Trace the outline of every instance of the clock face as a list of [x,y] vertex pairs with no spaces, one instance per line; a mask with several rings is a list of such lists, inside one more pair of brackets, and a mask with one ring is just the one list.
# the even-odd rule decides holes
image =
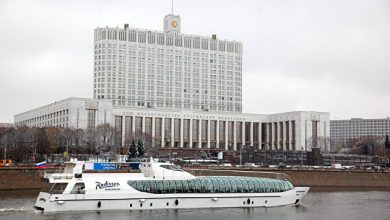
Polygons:
[[177,21],[173,20],[171,23],[171,26],[174,28],[176,28],[178,24]]

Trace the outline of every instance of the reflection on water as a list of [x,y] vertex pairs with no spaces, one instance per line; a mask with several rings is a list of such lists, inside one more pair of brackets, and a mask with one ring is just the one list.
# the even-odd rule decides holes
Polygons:
[[311,192],[305,197],[301,206],[297,207],[293,206],[269,208],[240,208],[218,209],[196,209],[174,210],[123,211],[85,212],[50,213],[46,214],[36,211],[32,207],[35,201],[36,193],[23,193],[16,196],[5,196],[0,194],[0,219],[22,219],[26,220],[45,219],[81,219],[90,220],[94,219],[129,220],[146,220],[150,219],[167,220],[179,219],[192,220],[237,220],[241,219],[250,220],[258,220],[262,219],[273,220],[285,219],[298,220],[312,219],[319,220],[337,220],[335,219],[350,220],[365,219],[386,220],[390,219],[390,192],[327,192],[315,193]]

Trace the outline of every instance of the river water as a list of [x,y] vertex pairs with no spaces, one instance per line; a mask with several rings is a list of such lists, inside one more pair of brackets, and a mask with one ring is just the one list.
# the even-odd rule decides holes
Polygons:
[[45,214],[34,210],[32,207],[35,201],[36,193],[4,193],[0,194],[0,220],[11,219],[21,219],[26,220],[45,219],[49,220],[54,219],[62,220],[63,219],[79,219],[88,220],[97,219],[102,220],[106,219],[115,220],[146,220],[150,219],[169,220],[183,219],[188,220],[252,220],[256,219],[279,220],[283,219],[296,220],[361,220],[390,220],[390,192],[376,191],[369,191],[367,192],[311,192],[302,200],[302,205],[298,207],[292,206],[268,208],[246,208],[212,209],[160,210],[138,211],[113,211],[97,212],[93,211],[89,212],[76,212]]

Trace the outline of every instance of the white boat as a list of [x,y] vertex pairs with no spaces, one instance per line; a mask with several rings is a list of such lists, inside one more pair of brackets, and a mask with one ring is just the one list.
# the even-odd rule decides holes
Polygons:
[[209,208],[236,207],[268,207],[298,204],[305,194],[309,191],[309,187],[295,187],[287,180],[264,178],[229,176],[208,176],[196,177],[170,163],[155,162],[151,157],[151,161],[139,164],[141,173],[83,173],[84,162],[79,161],[67,164],[63,173],[45,174],[45,176],[53,186],[49,191],[40,192],[35,204],[35,208],[47,212],[93,210],[133,210],[156,209]]

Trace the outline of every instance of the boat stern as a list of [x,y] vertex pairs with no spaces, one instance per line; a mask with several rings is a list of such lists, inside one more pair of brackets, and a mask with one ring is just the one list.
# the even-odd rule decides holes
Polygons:
[[48,204],[49,202],[50,194],[45,192],[40,192],[34,206],[35,209],[40,210],[43,212]]

